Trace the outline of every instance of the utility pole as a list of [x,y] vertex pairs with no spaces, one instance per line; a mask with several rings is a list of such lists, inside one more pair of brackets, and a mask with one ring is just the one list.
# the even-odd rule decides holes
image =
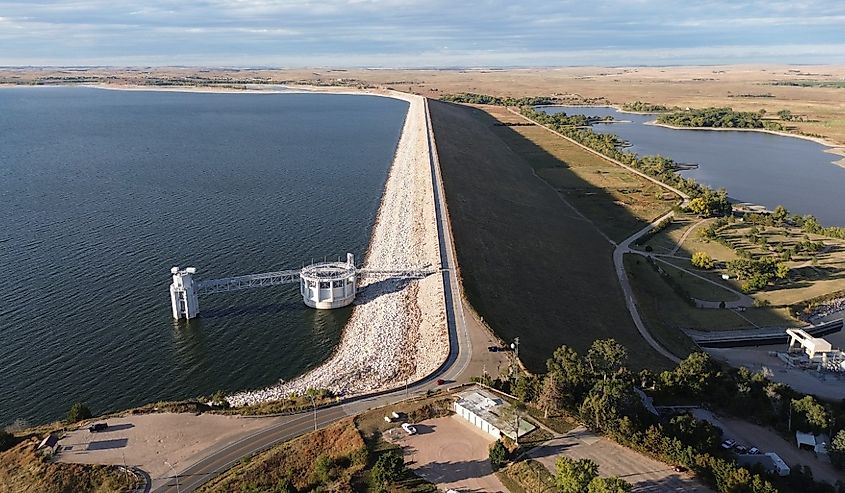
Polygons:
[[519,337],[515,337],[513,342],[510,346],[514,353],[514,357],[511,370],[511,376],[515,375],[517,371],[519,346]]
[[314,431],[317,431],[317,422],[316,407],[315,398],[312,392],[309,396],[312,402],[313,412],[314,427]]
[[177,493],[181,492],[180,491],[179,480],[178,471],[176,471],[174,467],[167,461],[163,462],[169,466],[174,473],[175,474]]

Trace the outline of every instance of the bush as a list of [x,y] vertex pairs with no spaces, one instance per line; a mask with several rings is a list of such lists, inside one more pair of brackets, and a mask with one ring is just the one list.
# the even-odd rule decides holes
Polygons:
[[371,480],[375,488],[380,491],[384,490],[387,486],[399,479],[404,471],[404,460],[400,452],[392,450],[381,455],[376,462],[371,471]]
[[489,459],[492,469],[495,471],[499,469],[503,466],[507,459],[507,451],[504,445],[501,440],[498,440],[490,446],[489,453]]
[[16,442],[14,435],[4,430],[0,430],[0,452],[7,450],[13,446]]
[[89,408],[84,404],[80,402],[75,402],[71,407],[68,413],[67,419],[68,423],[75,423],[84,420],[92,418],[92,414]]
[[715,264],[714,260],[706,252],[697,251],[692,255],[691,262],[692,265],[700,269],[708,270],[713,268]]
[[323,484],[329,484],[334,478],[334,462],[332,458],[324,454],[322,454],[316,458],[314,472],[318,481]]

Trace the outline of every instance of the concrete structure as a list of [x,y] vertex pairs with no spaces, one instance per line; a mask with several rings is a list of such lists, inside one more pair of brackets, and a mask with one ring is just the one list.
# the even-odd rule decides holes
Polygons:
[[171,268],[172,282],[170,289],[170,300],[174,319],[193,319],[200,313],[198,295],[219,293],[286,284],[299,283],[303,302],[310,307],[320,309],[333,309],[347,306],[353,302],[357,292],[358,280],[363,277],[372,276],[396,279],[421,279],[438,271],[434,269],[389,269],[385,270],[357,269],[354,264],[354,256],[349,252],[345,261],[315,263],[300,269],[246,275],[220,279],[199,281],[192,279],[197,270],[192,267],[182,269],[175,267]]
[[750,467],[759,464],[768,472],[774,473],[780,476],[788,476],[790,472],[789,466],[775,453],[769,453],[763,454],[745,454],[737,455],[737,462],[742,466]]
[[845,353],[837,349],[833,349],[831,344],[826,340],[822,338],[812,336],[801,329],[787,329],[786,332],[790,339],[788,351],[788,354],[793,355],[797,353],[803,353],[808,363],[816,366],[817,370],[821,371],[823,370],[837,372],[841,372],[845,371]]
[[312,308],[321,309],[333,309],[347,306],[353,302],[356,294],[356,281],[357,271],[354,264],[354,256],[348,252],[346,262],[327,262],[314,264],[302,269],[300,273],[300,292],[306,305]]
[[[500,439],[503,435],[513,440],[526,434],[535,429],[533,425],[511,413],[508,408],[508,404],[502,399],[490,392],[480,388],[476,388],[459,394],[454,406],[456,414],[495,438]],[[518,419],[518,431],[516,423]]]
[[173,317],[178,320],[182,318],[189,319],[196,317],[199,312],[197,293],[197,288],[192,276],[196,273],[196,269],[191,266],[181,271],[178,266],[171,268],[171,272],[173,281],[170,287],[170,295]]

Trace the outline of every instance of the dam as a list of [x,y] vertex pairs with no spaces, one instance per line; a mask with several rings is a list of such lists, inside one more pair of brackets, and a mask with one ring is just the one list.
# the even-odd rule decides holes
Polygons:
[[196,280],[192,277],[198,271],[193,267],[182,268],[175,266],[171,269],[172,281],[170,288],[170,299],[173,318],[190,320],[200,315],[199,295],[205,295],[288,284],[299,283],[301,296],[305,305],[317,309],[335,309],[350,305],[354,300],[357,293],[358,280],[365,277],[381,277],[393,279],[421,279],[438,271],[434,269],[360,269],[356,268],[353,254],[347,253],[346,262],[338,261],[314,263],[299,269],[253,274],[210,280]]

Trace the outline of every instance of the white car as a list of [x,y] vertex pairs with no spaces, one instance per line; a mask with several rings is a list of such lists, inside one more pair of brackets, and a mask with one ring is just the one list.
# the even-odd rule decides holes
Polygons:
[[721,443],[721,447],[724,449],[729,450],[736,444],[735,440],[729,439],[727,439]]
[[401,426],[403,430],[407,432],[409,435],[413,435],[417,433],[417,429],[413,426],[407,423],[403,423]]

